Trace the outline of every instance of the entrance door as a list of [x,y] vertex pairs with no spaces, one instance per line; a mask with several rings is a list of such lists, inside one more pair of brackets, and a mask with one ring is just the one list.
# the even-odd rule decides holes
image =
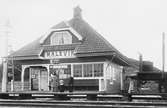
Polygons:
[[37,68],[31,68],[31,90],[39,90],[39,79],[38,81],[39,77],[39,73],[41,71]]
[[48,74],[47,69],[42,69],[40,73],[40,90],[43,91],[48,91],[49,86],[48,83]]

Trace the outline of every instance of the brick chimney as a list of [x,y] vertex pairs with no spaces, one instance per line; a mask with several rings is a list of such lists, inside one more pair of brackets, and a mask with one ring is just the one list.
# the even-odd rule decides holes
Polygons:
[[80,7],[78,6],[74,8],[74,10],[73,17],[76,18],[82,19],[82,14],[81,13],[82,11]]

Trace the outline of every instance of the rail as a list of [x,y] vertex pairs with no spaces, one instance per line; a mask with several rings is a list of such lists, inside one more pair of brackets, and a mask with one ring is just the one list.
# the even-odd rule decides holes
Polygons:
[[149,94],[116,94],[100,92],[7,92],[5,93],[1,92],[0,94],[0,98],[3,99],[26,99],[43,98],[54,98],[56,100],[70,100],[72,98],[86,98],[88,100],[105,100],[109,99],[116,100],[127,100],[132,101],[134,99],[138,99],[138,100],[142,99],[147,100],[167,100],[167,93],[163,93]]
[[75,108],[79,107],[82,108],[86,108],[84,107],[93,108],[114,108],[112,107],[117,108],[144,108],[161,107],[167,107],[167,103],[165,102],[135,102],[119,101],[63,101],[47,100],[19,100],[21,101],[15,100],[0,100],[0,106],[10,106],[14,107],[12,106],[21,107],[33,107],[31,106],[36,107],[57,107],[70,108],[68,107]]

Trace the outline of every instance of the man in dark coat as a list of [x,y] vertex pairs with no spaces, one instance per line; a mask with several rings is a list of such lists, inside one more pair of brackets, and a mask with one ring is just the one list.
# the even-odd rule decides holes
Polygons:
[[73,92],[73,86],[74,80],[72,76],[69,78],[69,83],[68,84],[69,88],[69,92]]

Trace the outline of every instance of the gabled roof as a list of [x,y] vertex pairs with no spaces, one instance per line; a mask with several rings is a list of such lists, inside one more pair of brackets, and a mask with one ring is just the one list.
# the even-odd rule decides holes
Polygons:
[[[56,29],[71,28],[81,36],[82,36],[82,39],[80,43],[75,46],[75,55],[80,57],[83,56],[90,56],[88,55],[94,56],[98,56],[98,54],[100,54],[99,56],[101,56],[107,54],[114,54],[119,58],[125,62],[127,63],[127,57],[126,57],[123,55],[114,47],[105,39],[97,32],[85,21],[81,18],[75,17],[70,20],[66,22],[61,22],[58,24],[52,27],[51,29]],[[35,56],[39,57],[42,52],[42,51],[46,50],[46,46],[45,48],[40,42],[40,40],[44,37],[41,37],[36,40],[25,46],[19,50],[10,55],[10,56],[19,57],[26,57]],[[66,49],[65,47],[62,48]]]
[[[64,28],[71,27],[78,33],[83,37],[83,39],[81,43],[76,49],[76,54],[85,53],[89,53],[104,52],[113,51],[120,52],[115,48],[107,41],[98,33],[85,21],[83,19],[73,18],[72,19],[65,23],[60,23],[58,24],[59,26],[56,25],[51,28],[54,29],[60,29],[58,28],[64,26]],[[65,25],[66,23],[66,27]]]
[[16,57],[14,58],[19,57],[25,57],[36,56],[40,55],[40,51],[41,52],[43,48],[42,47],[39,43],[39,41],[42,37],[39,38],[26,45],[20,49],[14,52],[10,55],[8,56],[12,57]]

